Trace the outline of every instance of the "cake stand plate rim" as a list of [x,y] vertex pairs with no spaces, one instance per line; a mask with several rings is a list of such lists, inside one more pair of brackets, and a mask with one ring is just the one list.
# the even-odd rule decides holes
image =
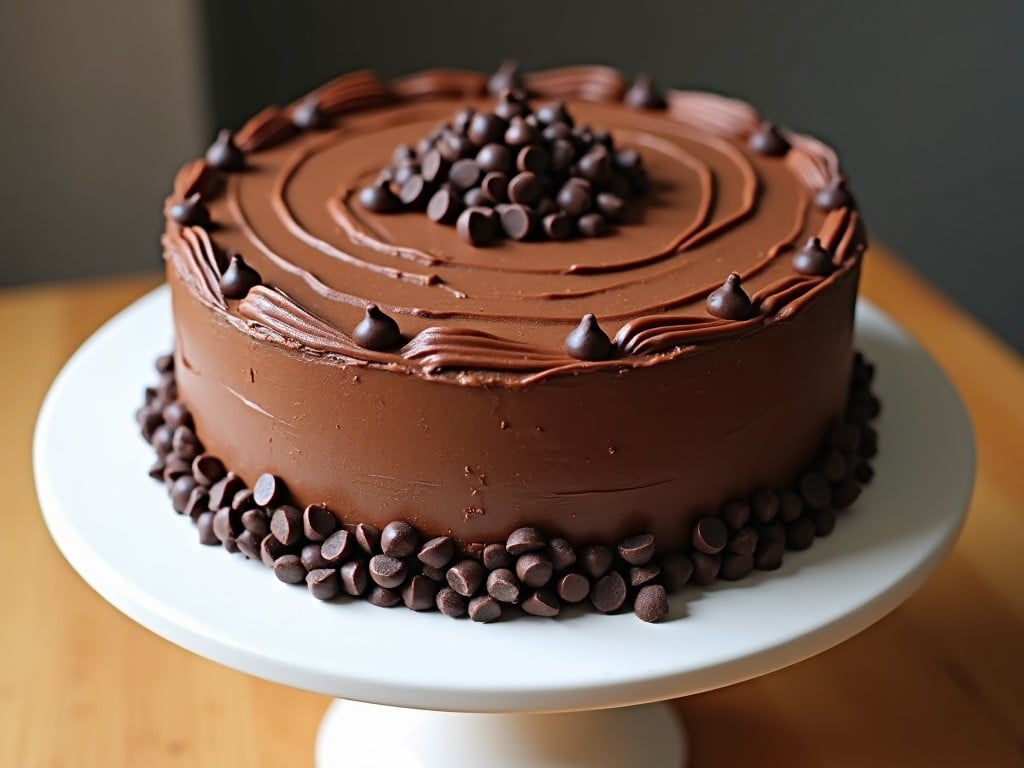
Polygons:
[[169,348],[172,336],[169,291],[162,285],[112,318],[73,355],[50,388],[38,418],[33,449],[37,490],[46,525],[68,562],[106,600],[151,631],[199,655],[259,677],[324,694],[379,704],[456,711],[567,711],[644,703],[720,687],[784,667],[832,647],[886,615],[916,590],[950,550],[962,525],[973,486],[975,453],[970,420],[952,385],[923,348],[892,320],[863,298],[857,304],[857,343],[878,366],[877,388],[884,405],[876,479],[852,509],[841,514],[835,533],[806,552],[788,554],[781,570],[700,591],[690,588],[673,597],[670,621],[647,626],[631,615],[582,614],[552,621],[529,617],[487,626],[398,609],[382,610],[360,601],[342,605],[318,603],[301,589],[278,583],[264,567],[198,544],[190,521],[173,513],[161,486],[146,476],[152,450],[138,437],[132,415],[144,387],[152,381],[151,360]]

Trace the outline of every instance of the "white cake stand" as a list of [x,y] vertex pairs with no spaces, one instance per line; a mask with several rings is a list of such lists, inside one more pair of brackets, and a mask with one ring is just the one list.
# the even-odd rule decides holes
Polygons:
[[877,388],[885,407],[879,425],[883,443],[875,480],[852,509],[842,514],[835,533],[804,553],[788,553],[782,569],[709,589],[690,588],[672,598],[670,620],[650,626],[629,615],[606,616],[581,612],[550,620],[528,617],[491,625],[356,603],[321,604],[300,588],[279,583],[263,566],[200,544],[189,520],[174,514],[162,488],[147,476],[152,450],[139,438],[133,416],[144,386],[153,381],[152,360],[172,342],[168,293],[159,288],[112,319],[72,357],[49,391],[38,421],[34,445],[37,487],[44,517],[60,550],[86,581],[109,602],[146,628],[195,653],[261,678],[337,697],[322,723],[316,748],[318,766],[451,767],[641,766],[678,768],[686,762],[686,735],[669,708],[658,701],[728,685],[764,674],[822,652],[879,620],[915,591],[948,552],[962,524],[974,474],[973,436],[964,408],[947,380],[917,343],[871,305],[861,301],[857,318],[858,344],[878,366]]

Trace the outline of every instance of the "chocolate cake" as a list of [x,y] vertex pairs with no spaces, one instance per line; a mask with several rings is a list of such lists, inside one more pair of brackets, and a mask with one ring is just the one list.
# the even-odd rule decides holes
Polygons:
[[167,482],[174,508],[196,520],[201,540],[264,562],[285,582],[304,583],[322,600],[344,594],[490,621],[516,606],[530,614],[556,616],[564,603],[583,602],[608,613],[630,606],[646,621],[663,618],[673,589],[778,567],[786,548],[801,549],[828,531],[870,478],[878,402],[869,392],[872,369],[852,350],[854,309],[866,234],[834,152],[819,141],[779,128],[743,102],[697,91],[661,91],[644,75],[630,81],[611,68],[581,67],[526,74],[507,64],[494,75],[440,69],[386,82],[365,71],[341,77],[285,108],[269,107],[180,171],[166,205],[164,246],[177,338],[138,417],[159,458],[151,474]]

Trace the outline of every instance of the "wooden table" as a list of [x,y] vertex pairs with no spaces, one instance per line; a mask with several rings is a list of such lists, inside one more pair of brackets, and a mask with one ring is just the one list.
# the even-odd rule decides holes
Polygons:
[[[977,484],[966,528],[950,558],[912,599],[878,624],[835,649],[787,669],[740,685],[677,701],[693,734],[692,763],[696,767],[755,765],[818,766],[852,765],[1024,766],[1024,366],[1017,355],[893,258],[877,250],[871,252],[864,280],[865,293],[921,340],[952,378],[968,406],[976,430],[979,458]],[[33,485],[29,445],[37,412],[49,384],[69,355],[98,325],[160,280],[153,276],[0,292],[0,422],[3,426],[1,528],[8,536],[0,582],[0,766],[267,766],[312,764],[312,740],[329,699],[257,680],[181,650],[125,618],[90,589],[60,556],[41,520]]]

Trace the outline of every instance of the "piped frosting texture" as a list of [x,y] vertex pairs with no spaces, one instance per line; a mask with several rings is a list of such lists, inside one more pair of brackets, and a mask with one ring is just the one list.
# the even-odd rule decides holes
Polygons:
[[[220,170],[207,158],[182,168],[167,206],[166,256],[200,299],[249,332],[314,354],[466,382],[526,383],[560,373],[603,367],[641,367],[691,351],[702,343],[748,333],[793,314],[858,261],[865,246],[864,232],[832,150],[814,139],[774,129],[767,153],[762,116],[746,103],[704,93],[669,90],[662,99],[625,100],[630,84],[614,70],[591,66],[528,74],[523,81],[534,105],[562,99],[578,123],[611,131],[617,147],[639,151],[650,177],[650,193],[631,202],[625,225],[608,237],[555,242],[504,241],[483,250],[462,241],[453,227],[437,227],[420,212],[376,214],[359,204],[358,197],[399,144],[412,144],[464,107],[493,109],[485,75],[440,69],[386,83],[365,72],[340,77],[285,109],[268,108],[234,135],[233,144],[245,158],[241,170],[222,136],[217,147],[233,161]],[[753,309],[741,317],[720,317],[708,311],[708,298],[736,272]],[[607,355],[574,356],[567,340],[590,314],[613,342]],[[260,279],[241,299],[223,295],[220,278],[236,252]],[[364,345],[357,331],[371,306],[398,325],[386,335],[391,344]],[[814,237],[835,268],[808,275],[794,268],[794,256]],[[171,215],[171,209],[197,193],[214,223],[183,225]]]

